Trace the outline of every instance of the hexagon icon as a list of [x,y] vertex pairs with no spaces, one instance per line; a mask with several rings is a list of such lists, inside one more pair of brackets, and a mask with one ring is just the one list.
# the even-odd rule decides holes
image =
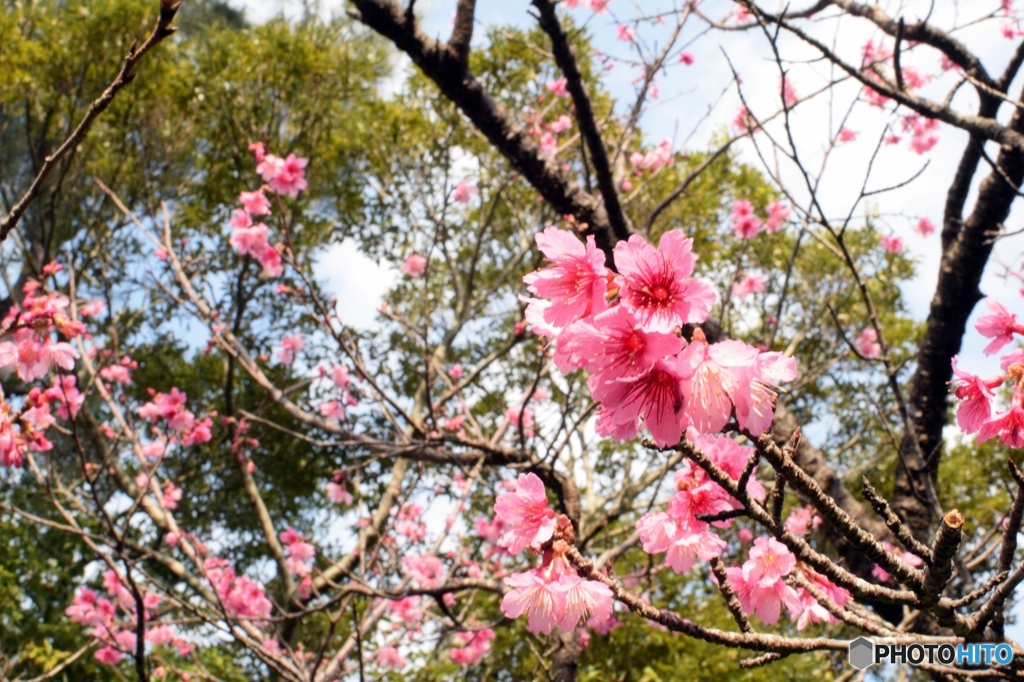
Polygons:
[[848,658],[851,665],[858,670],[863,670],[874,664],[874,646],[871,641],[863,637],[859,637],[849,643],[849,649]]

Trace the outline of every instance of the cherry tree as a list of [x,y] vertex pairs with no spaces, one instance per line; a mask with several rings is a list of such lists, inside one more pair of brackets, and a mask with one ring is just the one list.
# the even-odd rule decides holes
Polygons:
[[[369,136],[360,215],[338,216],[309,189],[334,172],[279,119],[246,142],[235,204],[218,208],[216,225],[192,226],[187,198],[168,196],[132,206],[98,176],[95,191],[130,227],[136,257],[119,272],[83,265],[73,251],[8,285],[0,364],[7,372],[0,438],[5,485],[29,486],[48,502],[44,513],[1,503],[19,522],[67,533],[90,558],[72,603],[60,606],[88,643],[45,675],[53,677],[80,657],[139,679],[222,679],[222,666],[246,677],[314,682],[388,676],[542,675],[568,681],[590,666],[600,676],[602,644],[633,628],[727,650],[730,674],[808,659],[813,669],[843,675],[848,641],[862,634],[890,644],[1006,643],[1022,653],[1007,626],[1024,568],[1015,551],[1024,511],[1024,476],[1015,462],[1024,443],[1024,327],[1008,298],[980,294],[985,268],[1023,279],[1013,253],[989,269],[1024,176],[1022,121],[1010,91],[1024,58],[1014,3],[935,13],[834,0],[802,8],[680,2],[653,9],[602,1],[532,0],[528,28],[485,25],[473,0],[458,0],[448,41],[428,37],[411,2],[352,0],[351,16],[411,59],[416,69]],[[915,323],[902,290],[915,272],[912,251],[937,231],[930,217],[883,211],[877,201],[914,185],[943,135],[961,135],[966,146],[945,190],[937,278],[927,320]],[[313,224],[334,219],[364,251],[390,264],[394,281],[370,330],[346,321],[344,292],[327,293]],[[697,101],[685,81],[706,58],[722,60],[732,79],[707,97],[708,115],[724,122],[707,151],[643,132],[659,100]],[[0,222],[0,239],[11,235],[58,163],[130,80],[137,60],[169,34],[178,6],[164,2],[154,31]],[[737,35],[774,69],[769,97],[752,98],[739,58],[698,51],[701,38]],[[625,67],[636,70],[628,103],[614,101],[606,82]],[[171,338],[177,361],[197,367],[188,385],[154,347]],[[978,55],[995,39],[1010,63],[993,76]],[[938,677],[978,677],[978,670],[930,661],[920,667]],[[987,679],[1019,676],[1017,662],[980,671]],[[210,503],[239,499],[246,524]],[[289,488],[288,468],[307,471],[302,491]],[[961,483],[973,466],[989,476],[972,489]],[[839,155],[852,147],[863,153],[859,171]],[[890,185],[876,180],[883,165],[902,175]],[[832,35],[868,35],[856,46]]]

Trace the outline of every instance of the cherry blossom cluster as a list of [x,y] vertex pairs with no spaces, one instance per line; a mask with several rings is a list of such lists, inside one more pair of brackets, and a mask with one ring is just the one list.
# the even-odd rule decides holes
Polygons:
[[[910,135],[909,148],[917,154],[923,154],[931,150],[939,140],[935,133],[939,126],[939,120],[925,118],[916,112],[901,117],[902,133]],[[893,59],[892,52],[885,46],[869,40],[861,48],[862,71],[869,80],[881,83],[883,76],[879,67],[891,63]],[[911,66],[901,65],[900,71],[904,86],[912,90],[919,89],[931,81],[931,76],[922,74]],[[862,96],[871,105],[883,109],[890,100],[875,89],[867,85],[863,87]],[[898,144],[902,137],[896,134],[890,134],[885,137],[886,144]],[[939,65],[944,70],[956,67],[947,61]]]
[[605,620],[611,617],[613,603],[611,590],[601,582],[582,579],[564,556],[568,546],[563,540],[551,542],[556,529],[571,533],[571,526],[564,516],[558,517],[549,506],[543,482],[533,473],[518,476],[515,491],[498,496],[494,506],[496,524],[500,523],[504,531],[496,542],[514,556],[529,548],[542,554],[542,565],[530,571],[514,573],[504,579],[505,584],[513,589],[504,596],[500,608],[509,619],[528,614],[528,628],[535,634],[550,634],[555,627],[570,632],[589,617]]
[[[666,564],[678,573],[688,572],[697,560],[706,561],[719,556],[728,544],[711,529],[710,524],[700,518],[740,508],[740,503],[734,499],[720,486],[708,478],[704,470],[687,461],[674,475],[676,491],[665,511],[653,511],[644,515],[636,524],[643,550],[650,555],[666,553]],[[735,480],[739,479],[753,451],[752,447],[740,445],[730,438],[702,435],[692,432],[687,435],[719,468],[726,472]],[[748,480],[746,490],[755,499],[762,500],[765,495],[764,487],[752,476]],[[723,529],[730,527],[731,520],[715,521],[715,527]]]
[[[107,570],[102,577],[106,593],[105,597],[90,589],[83,587],[77,590],[72,604],[64,611],[70,620],[87,628],[99,647],[94,654],[95,659],[104,665],[115,665],[126,656],[134,655],[137,645],[137,601],[133,593],[114,570]],[[176,647],[180,656],[188,656],[192,650],[192,645],[175,634],[170,626],[154,619],[153,612],[163,601],[160,596],[144,590],[137,582],[134,589],[140,590],[144,609],[145,641],[155,646],[170,645]]]
[[[952,385],[954,395],[960,402],[957,411],[957,423],[965,434],[976,434],[980,443],[997,437],[1008,446],[1015,448],[1024,447],[1024,348],[1018,347],[1003,353],[1000,359],[1001,374],[988,378],[983,378],[960,369],[957,364],[958,357],[954,356],[952,362],[955,379]],[[994,355],[1011,343],[1017,335],[1024,336],[1024,324],[1018,323],[1016,315],[1011,313],[996,299],[990,297],[984,300],[991,314],[978,318],[974,328],[983,336],[992,340],[983,351],[987,355]],[[994,411],[995,391],[1005,385],[1009,390],[1009,409]]]
[[[560,114],[552,121],[543,120],[543,112],[535,113],[531,108],[526,111],[525,119],[528,133],[537,139],[542,153],[553,158],[557,153],[559,146],[559,136],[571,130],[573,126],[572,118],[566,114]],[[568,98],[570,94],[567,88],[567,80],[564,76],[547,82],[544,88],[557,99]],[[543,94],[538,99],[541,103],[546,98]]]
[[308,160],[289,154],[285,159],[266,153],[263,143],[256,142],[249,145],[257,163],[256,170],[266,184],[253,191],[240,193],[239,200],[244,208],[236,209],[230,223],[233,230],[230,243],[237,253],[250,256],[261,264],[264,276],[272,278],[279,277],[283,272],[280,244],[277,248],[268,242],[268,226],[253,219],[271,214],[271,204],[265,193],[268,189],[275,194],[295,197],[306,188],[305,170]]
[[775,387],[796,377],[795,359],[776,352],[763,352],[736,339],[709,344],[698,327],[688,343],[680,337],[681,326],[705,322],[717,295],[708,283],[691,277],[696,259],[691,249],[692,243],[678,229],[664,234],[657,250],[638,235],[616,245],[614,257],[619,274],[610,273],[591,236],[585,245],[572,233],[551,226],[535,238],[549,265],[524,277],[529,291],[539,298],[527,299],[526,319],[538,335],[552,339],[555,365],[564,373],[585,367],[591,394],[601,407],[596,426],[598,434],[622,441],[635,437],[642,424],[661,448],[676,445],[689,425],[701,433],[721,432],[734,414],[738,428],[759,436],[769,427],[774,417]]
[[160,441],[161,448],[150,456],[159,457],[164,453],[164,444],[168,442],[180,444],[187,447],[211,441],[212,420],[209,416],[197,420],[195,415],[184,407],[188,396],[173,386],[169,393],[158,392],[151,388],[146,390],[151,397],[150,401],[140,406],[135,410],[138,415],[153,424],[163,421],[171,435],[168,440]]
[[762,232],[771,234],[779,231],[789,218],[790,208],[785,204],[778,202],[772,202],[766,207],[767,217],[763,222],[756,214],[750,200],[737,200],[733,202],[730,217],[735,236],[741,239],[752,239]]
[[[41,283],[29,280],[23,287],[24,296],[21,302],[13,304],[0,324],[0,336],[8,338],[0,343],[0,368],[14,372],[25,383],[47,378],[55,370],[72,371],[79,354],[67,341],[56,340],[60,338],[72,339],[85,333],[85,324],[73,318],[69,310],[70,300],[59,293],[46,291]],[[75,416],[86,398],[78,390],[75,375],[55,375],[48,388],[32,387],[17,408],[7,401],[0,401],[0,463],[7,467],[21,467],[25,451],[49,451],[53,446],[46,436],[47,430],[57,422],[50,408],[55,404],[56,416],[65,420]],[[51,263],[43,268],[43,275],[53,277],[63,268],[59,264]],[[90,304],[82,308],[82,313],[97,314],[103,306]]]
[[210,557],[204,560],[203,567],[208,581],[215,591],[227,617],[252,619],[258,622],[269,618],[273,610],[273,605],[267,597],[264,589],[259,583],[244,575],[238,575],[228,560],[216,557]]
[[316,552],[315,547],[309,543],[293,528],[289,526],[286,530],[279,534],[279,538],[284,548],[286,555],[286,567],[291,574],[301,578],[301,582],[297,588],[301,598],[308,599],[312,585],[312,565]]
[[811,623],[835,623],[836,619],[829,610],[822,606],[810,591],[803,587],[794,588],[785,581],[786,576],[792,575],[795,569],[799,571],[805,580],[823,594],[825,598],[839,608],[843,608],[851,599],[850,593],[808,567],[799,563],[785,545],[774,538],[758,537],[749,551],[747,561],[740,567],[731,567],[726,570],[727,579],[745,614],[756,615],[766,626],[778,622],[784,604],[791,619],[796,622],[798,630],[803,630]]

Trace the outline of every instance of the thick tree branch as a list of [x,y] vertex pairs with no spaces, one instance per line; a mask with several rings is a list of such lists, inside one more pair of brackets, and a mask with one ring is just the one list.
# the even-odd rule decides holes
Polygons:
[[459,0],[457,7],[452,35],[447,44],[456,57],[463,66],[468,66],[470,47],[473,31],[476,0]]
[[554,5],[548,0],[533,0],[533,5],[538,9],[540,27],[551,37],[552,49],[556,63],[566,77],[566,85],[576,109],[577,124],[590,152],[590,158],[611,227],[617,239],[627,240],[631,232],[628,219],[624,213],[603,139],[574,54],[555,12]]
[[593,234],[598,247],[603,250],[611,264],[611,251],[619,237],[613,229],[604,204],[597,198],[584,191],[560,166],[556,160],[541,153],[539,145],[483,87],[448,45],[435,41],[424,34],[409,15],[393,0],[353,0],[354,16],[363,23],[390,40],[415,63],[468,118],[487,139],[538,192],[561,214],[572,214],[582,224],[586,224],[585,234]]

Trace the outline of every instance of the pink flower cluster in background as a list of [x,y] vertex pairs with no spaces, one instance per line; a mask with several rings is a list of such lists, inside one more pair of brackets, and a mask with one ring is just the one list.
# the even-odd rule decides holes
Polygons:
[[256,222],[252,218],[271,214],[271,203],[264,193],[267,188],[276,194],[294,197],[307,187],[304,170],[309,160],[290,154],[285,159],[266,153],[263,143],[256,142],[249,145],[257,164],[256,171],[263,179],[266,185],[251,192],[242,192],[238,199],[244,208],[236,209],[230,222],[233,229],[230,243],[237,253],[250,256],[261,264],[265,277],[279,277],[283,272],[280,250],[269,243],[267,225]]
[[[86,333],[83,323],[73,318],[69,310],[70,299],[55,292],[46,292],[40,282],[30,281],[23,286],[24,298],[10,307],[0,326],[0,335],[9,338],[0,343],[0,368],[14,370],[22,381],[28,382],[46,378],[55,370],[73,370],[79,354],[69,342],[53,340],[56,334],[72,339]],[[53,446],[46,436],[47,430],[56,423],[50,406],[55,404],[56,416],[65,420],[76,415],[85,399],[78,389],[76,377],[72,374],[54,376],[49,388],[31,387],[18,410],[6,402],[0,402],[0,463],[7,467],[20,467],[27,451],[49,451]],[[63,267],[51,262],[42,269],[45,276],[55,276]]]
[[179,442],[185,446],[197,445],[211,441],[212,418],[196,419],[195,415],[184,407],[188,396],[173,386],[169,394],[158,392],[151,388],[147,390],[152,400],[140,406],[134,411],[153,425],[162,419],[171,433],[171,442]]
[[[99,647],[94,654],[96,660],[105,665],[115,665],[127,656],[135,655],[137,640],[137,602],[133,593],[123,584],[122,579],[112,570],[107,570],[102,577],[106,594],[103,598],[95,591],[84,587],[77,589],[72,605],[64,611],[70,620],[87,628]],[[192,645],[177,636],[169,626],[154,618],[153,612],[162,602],[161,597],[152,593],[142,592],[145,628],[145,641],[155,645],[170,645],[176,647],[180,655],[187,656],[192,650]]]

